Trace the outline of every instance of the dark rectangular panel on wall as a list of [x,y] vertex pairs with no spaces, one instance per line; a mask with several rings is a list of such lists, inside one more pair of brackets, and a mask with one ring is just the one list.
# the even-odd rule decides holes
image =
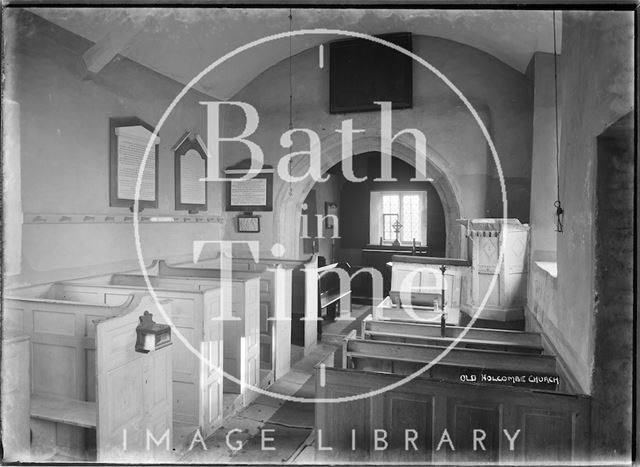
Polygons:
[[[413,62],[410,57],[385,45],[365,39],[349,39],[330,43],[330,113],[372,111],[381,109],[374,101],[391,101],[393,109],[412,108],[412,70]],[[412,52],[412,35],[406,32],[375,36]]]

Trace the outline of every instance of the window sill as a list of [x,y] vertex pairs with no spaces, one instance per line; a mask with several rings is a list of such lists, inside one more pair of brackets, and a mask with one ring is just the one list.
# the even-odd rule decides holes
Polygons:
[[[404,254],[413,254],[413,248],[410,246],[376,245],[369,245],[363,246],[362,251],[367,252],[401,253]],[[415,256],[428,256],[426,250],[428,249],[425,247],[420,247],[416,246]]]
[[536,261],[535,264],[536,266],[547,273],[547,274],[553,278],[557,278],[557,264],[556,262],[552,262]]

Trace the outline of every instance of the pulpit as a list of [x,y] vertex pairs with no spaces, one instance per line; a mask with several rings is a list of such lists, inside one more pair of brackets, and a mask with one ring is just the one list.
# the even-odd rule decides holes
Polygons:
[[500,248],[504,250],[504,262],[498,267],[495,286],[489,295],[487,301],[478,318],[484,320],[515,321],[524,320],[524,305],[526,298],[528,240],[529,226],[515,219],[475,219],[466,221],[469,258],[471,261],[470,286],[464,295],[461,311],[472,317],[478,310],[483,299],[487,293],[498,263]]

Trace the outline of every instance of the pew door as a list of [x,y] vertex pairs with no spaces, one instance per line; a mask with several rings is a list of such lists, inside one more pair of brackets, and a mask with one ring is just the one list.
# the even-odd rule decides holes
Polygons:
[[220,315],[218,308],[219,295],[216,295],[210,302],[209,306],[205,307],[205,314],[203,322],[203,341],[201,347],[201,353],[204,358],[200,359],[201,383],[201,395],[203,403],[203,412],[202,433],[205,439],[211,434],[222,424],[223,414],[223,377],[222,373],[223,365],[223,322],[219,319]]
[[[244,327],[243,337],[244,343],[244,357],[245,373],[243,376],[245,384],[251,387],[256,387],[260,385],[260,304],[259,278],[255,278],[247,281],[244,285],[244,317],[243,321]],[[257,393],[250,391],[246,386],[241,389],[244,395],[245,399],[244,403],[247,404],[257,397]]]
[[98,415],[97,422],[97,462],[132,461],[147,461],[162,458],[171,452],[172,405],[172,376],[171,346],[148,353],[139,353],[134,350],[136,339],[136,327],[144,308],[139,307],[133,312],[99,321],[96,327],[96,375]]
[[[292,269],[285,269],[280,265],[276,268],[273,276],[274,280],[268,284],[274,287],[273,295],[274,299],[273,301],[275,320],[271,322],[272,326],[272,366],[274,373],[274,380],[278,380],[290,370],[291,364],[291,335],[292,325],[291,321],[292,309],[291,305],[292,289]],[[284,284],[280,289],[275,288],[276,283]],[[281,315],[284,319],[278,319]]]

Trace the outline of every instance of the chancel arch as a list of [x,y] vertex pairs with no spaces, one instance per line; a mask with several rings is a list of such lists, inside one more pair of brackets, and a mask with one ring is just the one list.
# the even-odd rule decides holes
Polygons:
[[[446,229],[446,257],[460,257],[464,252],[460,226],[455,221],[463,216],[460,200],[461,194],[460,188],[452,176],[452,170],[444,157],[428,145],[426,163],[426,177],[433,179],[432,184],[441,200],[444,210]],[[300,182],[293,183],[281,182],[276,188],[274,199],[274,219],[273,242],[283,244],[289,256],[295,258],[300,257],[300,219],[303,201],[316,182],[310,175]],[[342,161],[342,148],[340,135],[336,134],[321,140],[322,150],[321,172],[325,173],[332,167]],[[415,167],[416,157],[413,137],[402,133],[393,143],[393,156]],[[352,157],[371,151],[380,151],[380,132],[367,130],[365,135],[354,135]],[[291,172],[295,177],[309,171],[310,162],[308,157],[298,157],[291,166]],[[399,133],[400,129],[394,128],[393,134]]]

